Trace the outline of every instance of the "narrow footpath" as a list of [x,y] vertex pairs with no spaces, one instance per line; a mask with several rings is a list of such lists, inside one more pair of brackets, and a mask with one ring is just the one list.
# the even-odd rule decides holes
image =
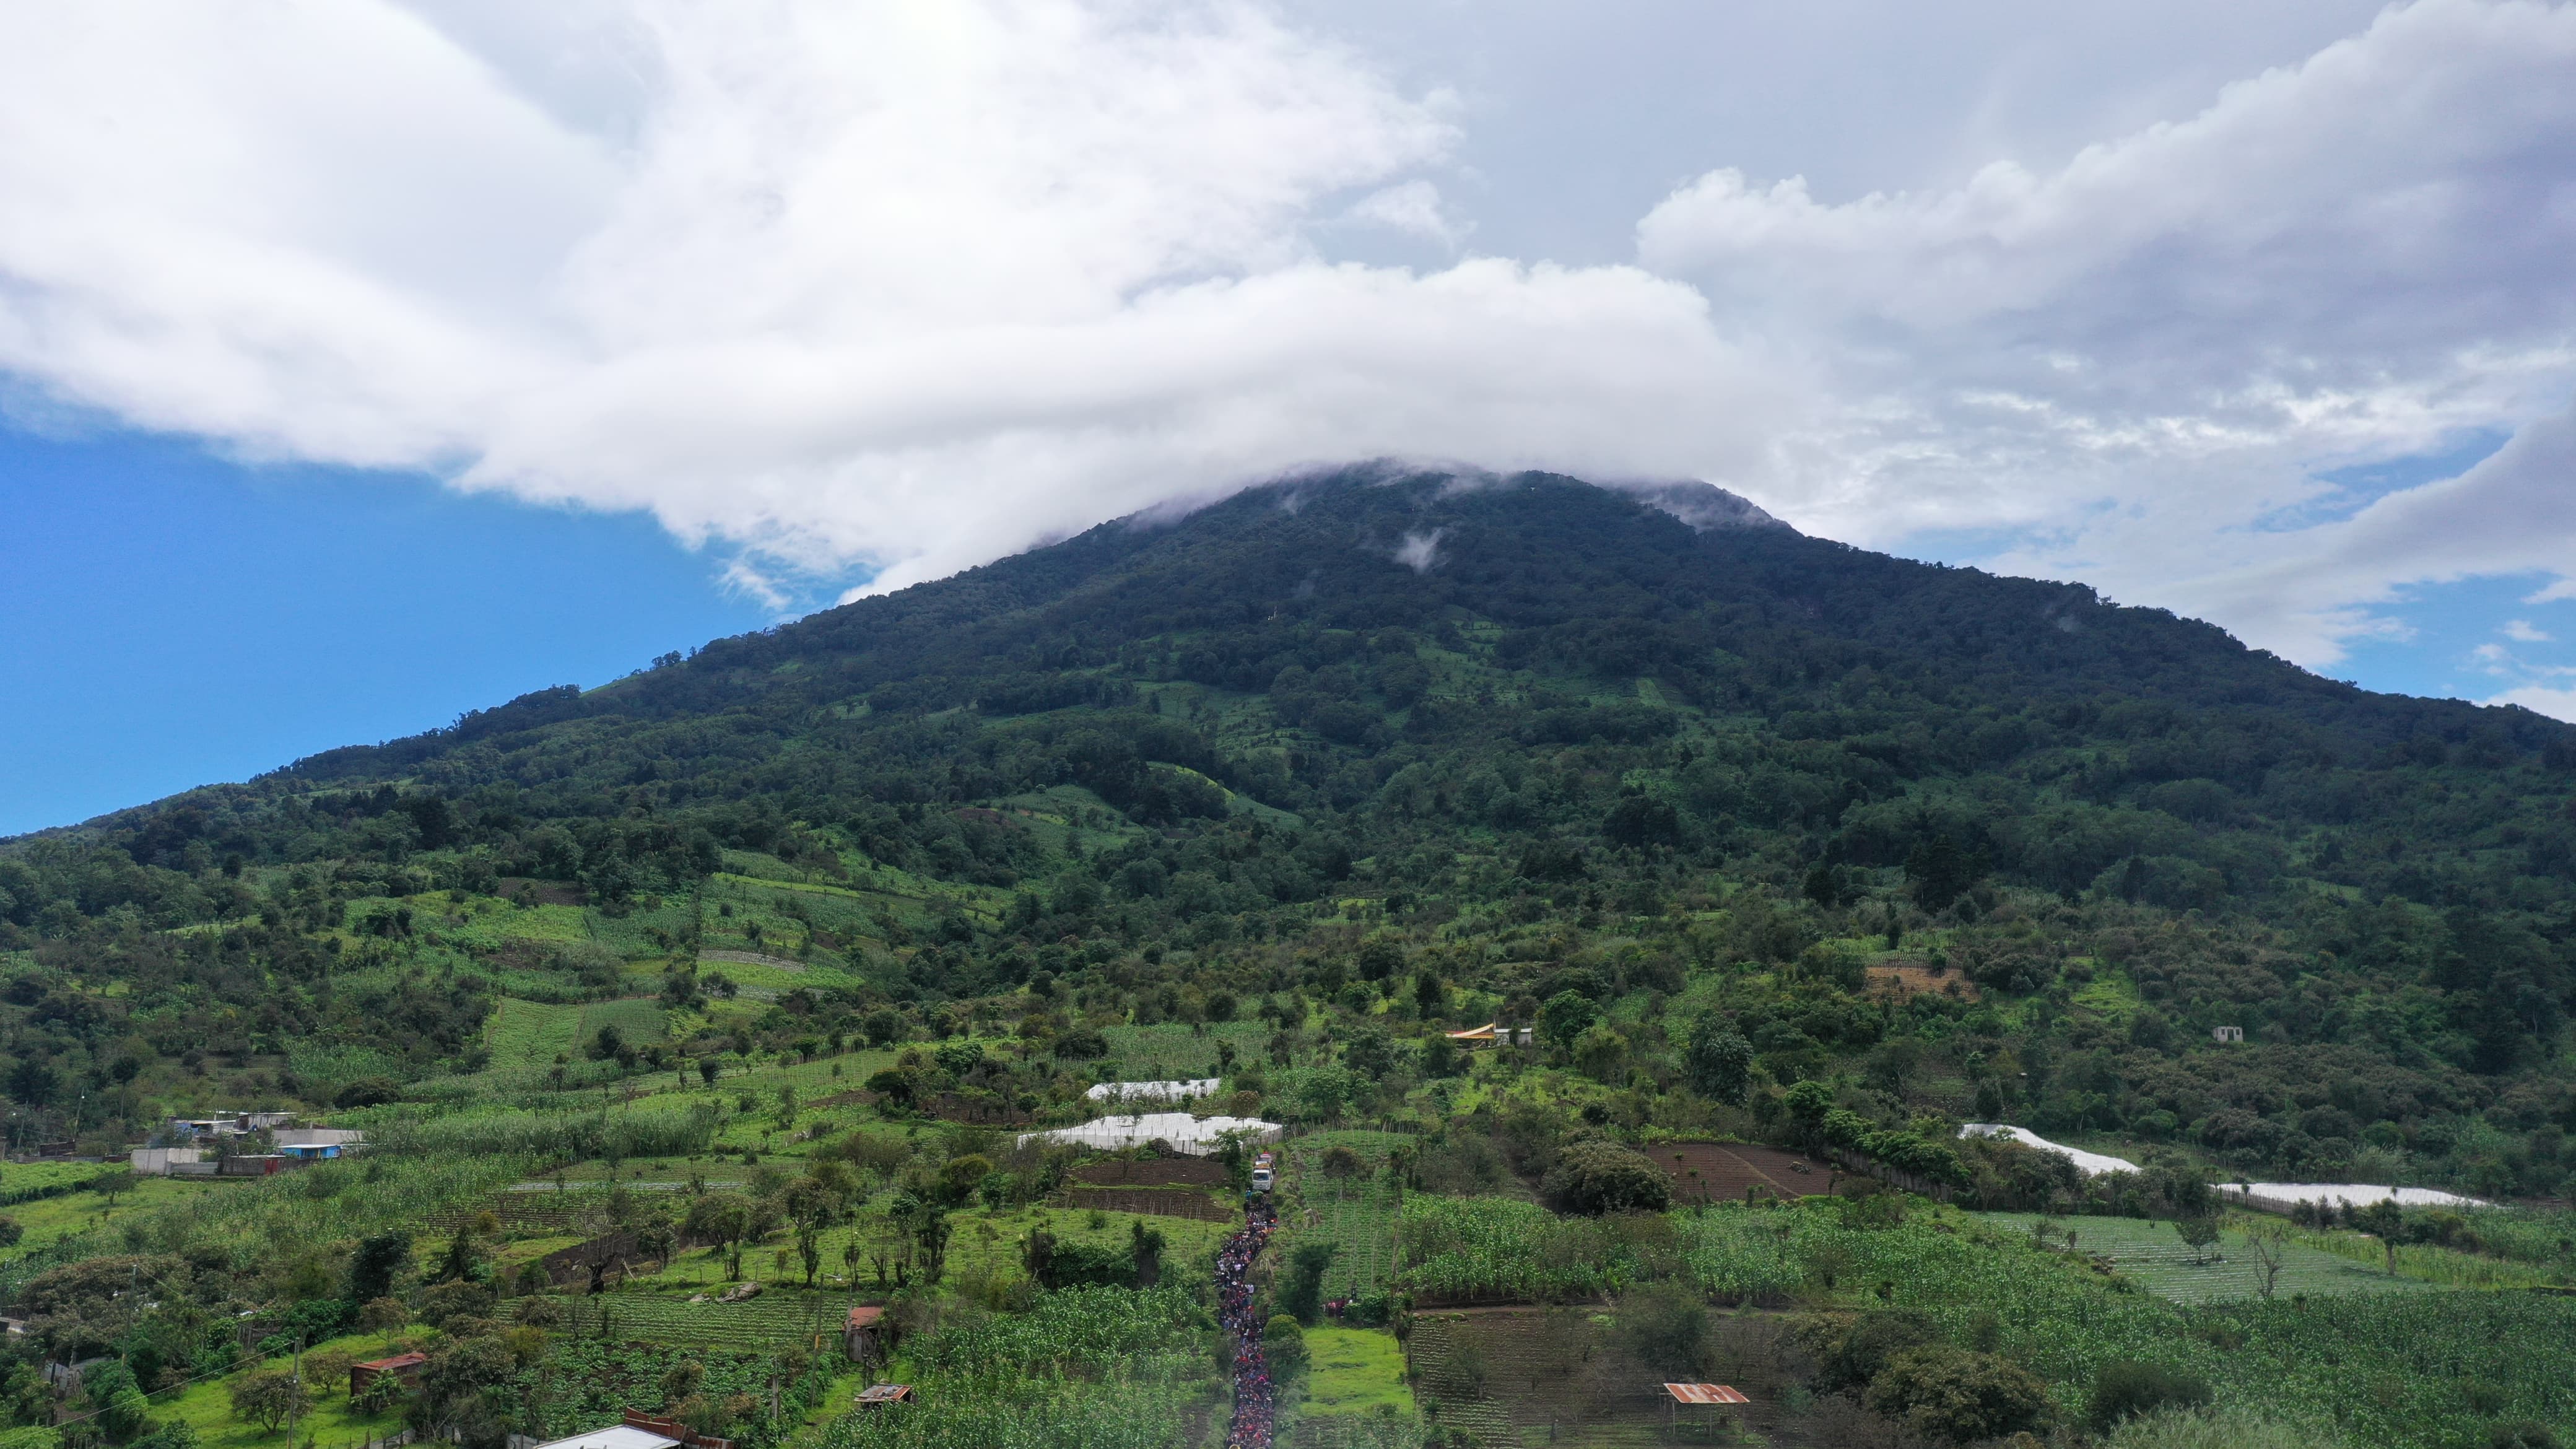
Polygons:
[[1275,1225],[1275,1215],[1266,1202],[1249,1208],[1246,1225],[1226,1241],[1216,1260],[1215,1283],[1221,1328],[1234,1336],[1234,1406],[1227,1443],[1229,1449],[1272,1449],[1274,1392],[1262,1346],[1263,1325],[1254,1312],[1250,1269]]

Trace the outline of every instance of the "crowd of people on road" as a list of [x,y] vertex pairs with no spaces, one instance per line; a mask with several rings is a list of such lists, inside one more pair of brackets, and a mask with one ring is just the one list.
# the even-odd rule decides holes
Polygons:
[[1248,1207],[1246,1225],[1226,1242],[1215,1263],[1218,1315],[1222,1329],[1233,1336],[1235,1351],[1233,1371],[1235,1402],[1227,1443],[1228,1449],[1271,1449],[1275,1396],[1262,1345],[1263,1323],[1256,1314],[1251,1269],[1275,1224],[1275,1216],[1264,1203]]

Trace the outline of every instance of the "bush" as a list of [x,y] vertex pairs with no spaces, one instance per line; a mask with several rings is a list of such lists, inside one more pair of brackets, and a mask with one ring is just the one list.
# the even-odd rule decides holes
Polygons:
[[1605,1140],[1591,1139],[1568,1144],[1544,1179],[1543,1192],[1558,1210],[1595,1215],[1623,1211],[1661,1212],[1670,1204],[1670,1180],[1652,1161],[1625,1147]]
[[1911,1431],[1923,1437],[1964,1444],[2034,1429],[2046,1420],[2049,1404],[2045,1385],[2027,1370],[1997,1355],[1965,1351],[1943,1344],[1927,1344],[1895,1354],[1865,1392],[1862,1402],[1873,1412],[1902,1422]]
[[2097,1371],[2088,1400],[2087,1421],[2096,1432],[2105,1432],[2123,1420],[2172,1408],[2197,1408],[2209,1404],[2212,1392],[2205,1380],[2158,1365],[2126,1360],[2117,1360],[2103,1364]]
[[1929,1317],[1915,1310],[1875,1311],[1847,1321],[1816,1319],[1800,1329],[1801,1340],[1815,1359],[1814,1387],[1821,1392],[1863,1389],[1882,1372],[1895,1355],[1934,1341],[1935,1331]]
[[400,1100],[400,1087],[389,1078],[381,1076],[368,1076],[355,1079],[343,1085],[333,1097],[333,1105],[343,1109],[356,1109],[381,1105]]
[[1309,1365],[1309,1353],[1300,1324],[1292,1317],[1281,1313],[1270,1318],[1261,1337],[1267,1367],[1275,1379],[1285,1379],[1304,1372]]
[[1653,1369],[1678,1376],[1698,1373],[1706,1354],[1711,1330],[1705,1303],[1696,1296],[1673,1287],[1660,1285],[1627,1293],[1618,1302],[1613,1336],[1632,1356]]
[[1334,1242],[1301,1243],[1290,1253],[1288,1269],[1277,1290],[1277,1302],[1281,1312],[1299,1322],[1313,1322],[1320,1314],[1323,1277],[1338,1247]]
[[2206,1411],[2168,1411],[2126,1420],[2103,1441],[2107,1449],[2334,1449],[2346,1442],[2328,1425],[2275,1416],[2279,1411],[2240,1406]]

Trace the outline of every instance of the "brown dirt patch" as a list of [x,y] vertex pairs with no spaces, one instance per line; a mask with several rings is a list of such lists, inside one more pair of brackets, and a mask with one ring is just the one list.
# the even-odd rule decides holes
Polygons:
[[1176,1188],[1103,1188],[1078,1186],[1066,1189],[1061,1196],[1063,1205],[1074,1208],[1168,1216],[1211,1222],[1231,1221],[1235,1213],[1203,1192]]
[[1866,968],[1867,989],[1870,994],[1902,999],[1918,994],[1941,995],[1972,1002],[1980,999],[1978,986],[1957,969],[1947,969],[1937,974],[1923,962],[1899,960]]
[[1767,1194],[1787,1198],[1821,1194],[1830,1179],[1829,1165],[1772,1148],[1742,1144],[1670,1142],[1641,1149],[1673,1178],[1675,1195],[1680,1202],[1741,1202]]
[[1086,1163],[1073,1169],[1069,1175],[1075,1183],[1101,1187],[1222,1187],[1228,1182],[1225,1167],[1215,1162],[1183,1158],[1134,1160],[1113,1158]]

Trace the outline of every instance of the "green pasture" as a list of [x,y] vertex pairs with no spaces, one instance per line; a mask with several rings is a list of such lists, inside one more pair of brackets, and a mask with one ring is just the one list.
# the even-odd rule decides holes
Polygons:
[[[286,1427],[268,1430],[234,1415],[228,1394],[233,1375],[196,1383],[176,1393],[151,1397],[151,1417],[154,1423],[186,1422],[202,1449],[287,1449]],[[397,1433],[405,1426],[399,1408],[371,1417],[356,1410],[349,1399],[345,1377],[329,1384],[308,1373],[307,1390],[315,1403],[296,1423],[295,1444],[313,1449],[341,1449]],[[354,1335],[315,1345],[312,1353],[337,1349],[363,1361],[405,1351],[412,1344],[409,1339],[391,1335]],[[268,1362],[281,1367],[289,1361],[280,1357]],[[258,1365],[246,1365],[235,1374],[247,1372]]]
[[1311,1364],[1305,1388],[1304,1413],[1314,1416],[1356,1414],[1390,1409],[1398,1413],[1411,1413],[1412,1401],[1402,1346],[1390,1332],[1317,1326],[1303,1333]]
[[[2231,1222],[2212,1249],[2200,1255],[2183,1243],[2170,1222],[2104,1217],[2051,1218],[2051,1241],[2062,1243],[2071,1232],[2076,1253],[2107,1259],[2116,1272],[2173,1301],[2196,1304],[2261,1297],[2260,1270],[2244,1229]],[[2275,1298],[2362,1293],[2419,1291],[2434,1286],[2418,1277],[2390,1276],[2383,1270],[2321,1249],[2308,1241],[2293,1239],[2283,1244],[2285,1261],[2272,1290]],[[1990,1213],[1975,1215],[1992,1226],[2027,1234],[2040,1219],[2032,1214]]]

